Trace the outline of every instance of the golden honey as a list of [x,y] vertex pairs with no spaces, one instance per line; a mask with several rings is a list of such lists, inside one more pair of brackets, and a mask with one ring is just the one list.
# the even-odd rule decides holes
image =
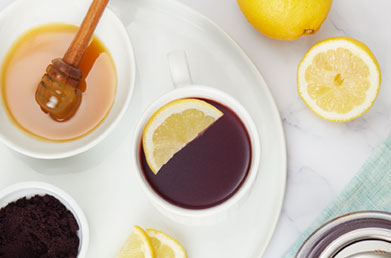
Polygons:
[[55,58],[62,57],[70,44],[78,29],[78,26],[62,24],[48,24],[30,30],[17,39],[10,49],[4,60],[1,71],[1,89],[4,105],[10,117],[21,129],[30,134],[50,141],[67,141],[79,138],[91,132],[103,121],[110,111],[115,97],[117,80],[115,65],[109,52],[98,38],[94,36],[84,55],[80,65],[83,75],[81,86],[83,93],[80,107],[72,118],[63,122],[55,121],[47,114],[42,111],[39,105],[35,100],[35,92],[48,64]]

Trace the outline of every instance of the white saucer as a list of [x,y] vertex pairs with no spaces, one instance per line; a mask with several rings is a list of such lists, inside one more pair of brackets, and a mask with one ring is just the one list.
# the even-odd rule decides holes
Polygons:
[[[15,182],[27,180],[43,180],[57,185],[71,194],[80,205],[86,214],[90,224],[90,246],[87,258],[101,258],[114,257],[132,230],[134,223],[146,228],[154,228],[166,232],[179,240],[186,250],[189,258],[258,258],[262,256],[272,236],[279,217],[284,197],[286,177],[286,152],[284,135],[279,114],[272,97],[261,75],[247,56],[228,36],[209,20],[176,1],[170,0],[113,0],[110,7],[119,17],[125,23],[135,51],[137,71],[136,87],[131,103],[122,120],[109,136],[101,143],[87,152],[72,158],[58,161],[39,161],[16,154],[0,145],[1,174],[0,189]],[[136,124],[147,106],[164,93],[173,89],[166,56],[173,49],[182,49],[186,50],[194,82],[218,88],[234,96],[248,110],[259,130],[262,152],[260,170],[251,192],[246,202],[226,220],[212,226],[186,226],[173,222],[161,215],[149,202],[147,197],[137,183],[135,165],[131,163],[131,142]]]

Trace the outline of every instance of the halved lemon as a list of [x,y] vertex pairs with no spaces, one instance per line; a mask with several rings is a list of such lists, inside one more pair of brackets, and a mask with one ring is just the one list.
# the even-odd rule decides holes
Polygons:
[[322,41],[314,45],[305,55],[299,65],[297,74],[298,92],[305,103],[315,114],[327,120],[339,122],[349,121],[361,116],[364,113],[373,105],[379,91],[381,78],[379,66],[375,57],[369,48],[362,43],[354,39],[346,37],[337,37]]
[[144,151],[147,162],[152,171],[156,174],[164,164],[168,162],[172,157],[188,143],[194,139],[224,114],[212,105],[202,100],[196,99],[181,99],[169,103],[160,108],[151,118],[144,129],[142,138]]
[[147,229],[146,231],[148,235],[151,240],[153,248],[156,254],[156,258],[187,258],[185,250],[175,239],[164,233],[154,229]]
[[117,253],[117,258],[154,258],[156,257],[153,249],[152,244],[148,236],[145,231],[141,228],[137,226],[134,226],[134,230],[133,231],[118,254]]

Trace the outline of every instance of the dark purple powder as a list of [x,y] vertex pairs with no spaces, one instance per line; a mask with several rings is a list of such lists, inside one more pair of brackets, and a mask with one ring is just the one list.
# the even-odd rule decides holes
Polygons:
[[73,214],[58,200],[54,197],[49,195],[39,196],[37,195],[29,199],[23,198],[9,204],[0,210],[0,258],[76,258],[78,253],[79,241],[77,234],[79,227]]

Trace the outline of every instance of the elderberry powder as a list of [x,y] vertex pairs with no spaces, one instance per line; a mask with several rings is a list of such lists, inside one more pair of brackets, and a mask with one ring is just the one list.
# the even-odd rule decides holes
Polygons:
[[0,258],[76,258],[78,253],[79,243],[79,239],[77,235],[79,228],[78,224],[74,216],[61,202],[51,195],[40,196],[36,195],[29,199],[23,198],[9,204],[0,210]]

